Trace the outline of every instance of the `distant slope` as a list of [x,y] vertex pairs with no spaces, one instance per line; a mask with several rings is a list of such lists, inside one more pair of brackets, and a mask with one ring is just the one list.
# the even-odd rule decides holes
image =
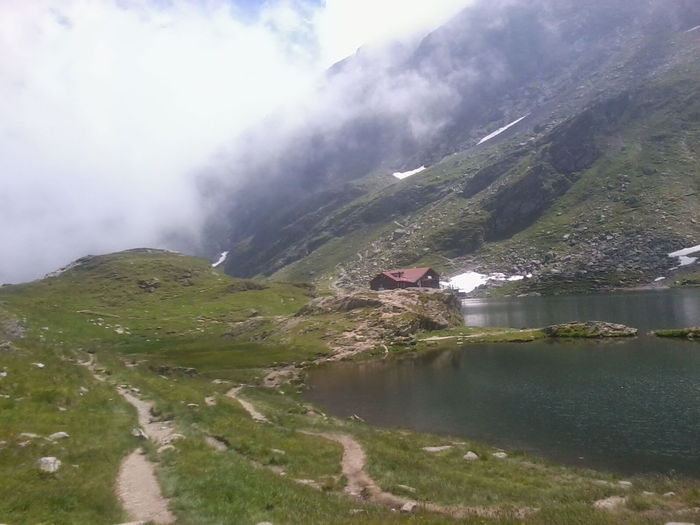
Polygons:
[[[593,251],[595,277],[585,278],[597,287],[643,281],[667,266],[661,252],[697,235],[692,225],[696,126],[694,118],[700,33],[686,31],[700,23],[700,4],[692,1],[539,1],[524,3],[479,2],[412,47],[360,53],[333,68],[318,95],[334,111],[332,120],[322,111],[306,113],[303,129],[288,128],[282,115],[250,134],[245,153],[230,159],[237,181],[230,192],[209,188],[221,198],[210,226],[211,253],[229,249],[225,272],[243,277],[276,275],[304,279],[327,279],[344,287],[363,281],[377,269],[425,262],[448,271],[475,265],[505,271],[540,270],[549,250],[574,259],[551,269],[560,272],[564,285],[583,276],[575,249],[554,234],[534,234],[538,225],[556,205],[567,207],[558,216],[557,230],[589,229],[566,240],[600,243],[591,236],[602,228],[587,226],[589,212],[607,216],[623,214],[631,221],[604,227],[604,243],[633,239],[640,252],[629,267],[610,254],[610,246]],[[677,220],[663,233],[660,206],[676,215],[690,214],[686,225]],[[423,164],[430,168],[399,183],[389,174],[395,171],[410,171]],[[610,185],[609,192],[623,193],[613,207],[603,189]],[[662,179],[665,172],[679,178],[671,187]],[[653,170],[659,176],[636,177],[640,170]],[[518,123],[483,142],[484,138],[522,118]],[[631,182],[615,182],[618,176],[629,177]],[[627,201],[624,211],[617,202]]]

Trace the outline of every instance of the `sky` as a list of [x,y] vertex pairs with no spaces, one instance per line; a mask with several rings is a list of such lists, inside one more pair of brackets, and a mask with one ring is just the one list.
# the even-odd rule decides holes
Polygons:
[[232,143],[238,134],[276,109],[305,97],[328,67],[366,44],[375,45],[429,32],[463,8],[470,0],[267,0],[1,0],[0,5],[0,223],[0,284],[35,279],[81,256],[143,246],[171,248],[191,243],[201,231],[203,214],[196,196],[194,173]]

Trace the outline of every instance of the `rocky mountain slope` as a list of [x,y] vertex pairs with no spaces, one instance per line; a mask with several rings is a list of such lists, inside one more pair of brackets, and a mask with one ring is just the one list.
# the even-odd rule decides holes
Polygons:
[[[700,3],[689,1],[618,1],[542,2],[479,2],[415,45],[378,52],[361,52],[332,69],[319,97],[349,109],[330,123],[321,112],[309,112],[304,131],[279,126],[283,116],[249,135],[249,152],[257,152],[260,138],[274,139],[274,155],[265,158],[233,157],[232,164],[246,170],[245,177],[224,200],[211,227],[211,249],[230,250],[224,269],[232,275],[324,280],[342,288],[361,284],[380,269],[427,264],[449,273],[469,269],[534,276],[518,286],[529,291],[550,292],[638,284],[666,275],[675,262],[666,255],[673,250],[700,243],[698,188],[699,101]],[[429,169],[398,182],[390,172],[409,170],[421,165]],[[487,140],[482,139],[517,121],[513,126]],[[265,134],[275,127],[286,132]]]

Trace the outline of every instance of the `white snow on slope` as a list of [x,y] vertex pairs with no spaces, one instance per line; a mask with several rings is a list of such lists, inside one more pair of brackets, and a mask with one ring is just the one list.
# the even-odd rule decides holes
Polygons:
[[676,251],[668,254],[668,256],[674,258],[678,258],[679,262],[679,266],[685,266],[693,264],[697,261],[699,257],[687,257],[691,254],[697,253],[700,257],[700,245],[696,246],[687,248]]
[[409,171],[405,172],[397,172],[393,173],[393,176],[398,179],[401,180],[421,172],[427,169],[425,166],[421,166],[421,167],[414,170]]
[[461,292],[468,293],[485,284],[490,281],[517,281],[525,279],[526,276],[515,275],[509,277],[501,273],[493,273],[488,275],[475,272],[467,272],[450,278],[447,282],[441,283],[450,288],[456,288]]
[[499,135],[520,122],[528,116],[529,114],[518,119],[503,127],[488,135],[480,140],[477,145],[479,145]]
[[700,25],[698,25],[686,31],[685,32],[685,33],[689,33],[697,30],[700,29]]
[[221,265],[226,259],[230,251],[226,251],[221,253],[219,258],[216,262],[212,264],[212,267],[217,267]]

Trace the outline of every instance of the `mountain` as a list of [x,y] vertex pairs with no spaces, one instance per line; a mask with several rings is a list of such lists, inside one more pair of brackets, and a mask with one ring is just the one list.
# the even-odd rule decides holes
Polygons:
[[[698,148],[700,133],[700,4],[692,0],[538,1],[477,2],[440,28],[416,42],[361,51],[330,69],[315,98],[293,114],[277,114],[245,137],[244,146],[230,154],[224,168],[203,176],[203,189],[216,204],[209,229],[209,252],[229,250],[224,270],[235,277],[268,276],[325,281],[344,288],[361,284],[379,270],[408,265],[431,265],[447,273],[471,269],[534,276],[516,285],[525,291],[551,292],[604,288],[648,282],[666,274],[675,263],[667,253],[700,243]],[[427,166],[426,170],[400,181],[390,175],[395,171],[404,172]]]

